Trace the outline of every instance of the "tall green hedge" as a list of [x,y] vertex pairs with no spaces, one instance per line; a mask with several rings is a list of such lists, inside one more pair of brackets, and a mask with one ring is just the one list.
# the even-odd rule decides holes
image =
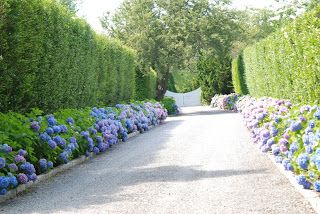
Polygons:
[[201,58],[197,64],[197,68],[199,72],[199,82],[202,92],[201,96],[202,102],[207,104],[210,103],[212,97],[216,94],[228,94],[232,92],[232,86],[231,63],[231,58],[226,54],[219,55],[212,55],[214,56],[209,55]]
[[54,111],[61,108],[79,108],[94,105],[101,102],[112,103],[132,99],[135,94],[135,55],[134,51],[124,46],[120,42],[95,33],[84,20],[78,18],[70,11],[55,0],[0,0],[0,7],[0,111],[27,111],[34,107],[38,107],[46,111]]
[[138,67],[136,70],[136,99],[140,100],[145,99],[155,99],[156,95],[156,85],[157,75],[155,71],[151,70],[147,72],[143,72]]
[[281,98],[287,98],[299,102],[306,103],[319,102],[320,96],[320,18],[320,7],[298,19],[292,23],[252,46],[244,50],[244,59],[246,78],[247,83],[250,94],[254,96],[271,96]]
[[232,64],[232,80],[235,93],[243,95],[248,94],[248,91],[245,78],[245,71],[243,59],[243,55],[241,53],[239,56],[233,59]]

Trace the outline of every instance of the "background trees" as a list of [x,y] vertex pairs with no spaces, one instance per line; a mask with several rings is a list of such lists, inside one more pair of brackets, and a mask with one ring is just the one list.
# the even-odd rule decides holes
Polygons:
[[[229,1],[187,0],[168,1],[164,0],[125,0],[117,12],[112,16],[106,14],[101,20],[103,26],[111,37],[117,38],[123,41],[128,45],[137,50],[139,63],[139,69],[144,73],[148,73],[151,68],[157,72],[157,98],[161,99],[167,89],[169,76],[172,71],[183,70],[197,71],[199,62],[210,58],[214,58],[216,62],[220,59],[230,59],[230,50],[239,28],[236,22],[234,13],[226,8]],[[220,84],[228,85],[232,78],[219,78],[224,81]],[[223,60],[224,66],[218,65],[225,68],[230,67],[230,60]],[[203,70],[207,77],[213,77],[216,75],[210,75],[208,70]],[[205,84],[200,77],[200,85]],[[224,76],[224,71],[219,73]],[[201,69],[206,69],[202,65]],[[217,92],[222,92],[219,88]]]

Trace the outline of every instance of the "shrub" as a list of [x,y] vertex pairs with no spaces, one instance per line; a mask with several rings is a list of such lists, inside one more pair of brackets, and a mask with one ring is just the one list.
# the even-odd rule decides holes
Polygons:
[[[46,172],[52,168],[65,163],[82,155],[88,156],[91,153],[99,154],[105,152],[108,148],[117,143],[121,140],[126,141],[129,133],[138,131],[143,132],[148,130],[149,126],[158,124],[167,117],[167,112],[160,103],[140,102],[135,102],[128,105],[122,104],[118,104],[113,108],[109,107],[77,109],[64,109],[49,115],[44,115],[40,110],[33,110],[30,114],[24,115],[12,112],[6,113],[0,113],[0,155],[0,195],[16,187],[18,183],[23,184],[29,181],[35,181],[38,175]],[[11,180],[8,185],[6,180]]]
[[241,53],[239,56],[232,60],[232,80],[235,93],[242,95],[244,95],[248,93],[247,86],[245,80],[245,70],[244,68],[243,57]]
[[320,7],[308,13],[297,19],[292,23],[279,30],[263,40],[249,47],[244,50],[244,60],[246,80],[250,94],[256,97],[267,96],[286,98],[296,102],[310,103],[319,102],[320,92],[320,57],[318,53],[320,48],[320,36],[319,32],[320,26],[319,22],[320,12]]
[[165,109],[167,109],[169,115],[175,115],[179,113],[179,110],[175,100],[173,97],[164,97],[161,101],[161,102],[164,106]]
[[34,107],[40,108],[46,111],[53,111],[63,108],[81,108],[99,103],[116,103],[123,100],[129,100],[135,96],[135,55],[134,51],[124,46],[120,42],[95,33],[85,21],[77,17],[66,8],[54,0],[1,0],[0,5],[0,83],[0,111],[12,111],[27,112]]

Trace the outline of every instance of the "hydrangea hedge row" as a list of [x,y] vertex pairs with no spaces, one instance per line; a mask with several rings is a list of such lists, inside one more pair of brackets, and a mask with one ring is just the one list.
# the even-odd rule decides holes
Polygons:
[[233,82],[236,93],[243,93],[241,85],[248,85],[249,94],[255,97],[269,96],[272,97],[279,97],[289,99],[294,102],[307,104],[317,101],[319,105],[320,89],[320,57],[319,53],[320,45],[320,35],[319,31],[320,25],[319,19],[320,13],[320,6],[314,10],[309,12],[298,18],[295,21],[280,29],[266,38],[246,48],[240,58],[236,59],[233,64]]
[[0,195],[6,194],[8,190],[15,188],[20,184],[24,184],[30,181],[35,181],[38,175],[47,171],[59,165],[68,163],[71,160],[83,155],[89,156],[90,153],[99,154],[105,152],[108,148],[122,140],[126,141],[129,133],[147,131],[149,126],[158,124],[167,118],[167,111],[160,103],[142,102],[136,102],[128,105],[122,104],[118,104],[113,108],[109,107],[103,108],[69,109],[62,110],[52,114],[43,116],[42,112],[38,110],[33,110],[30,114],[24,115],[16,113],[10,112],[6,114],[0,112]]
[[[253,142],[258,143],[262,152],[268,152],[274,155],[275,161],[283,165],[284,169],[291,171],[296,175],[297,182],[306,189],[313,189],[320,192],[320,106],[300,105],[293,105],[290,100],[281,100],[267,97],[258,99],[248,96],[239,97],[235,107],[243,116],[245,124],[250,131]],[[220,99],[224,99],[222,96]]]

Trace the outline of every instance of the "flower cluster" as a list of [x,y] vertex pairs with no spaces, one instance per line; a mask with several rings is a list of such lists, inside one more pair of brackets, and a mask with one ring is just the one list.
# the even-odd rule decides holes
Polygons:
[[224,110],[237,111],[236,104],[237,101],[239,97],[239,95],[235,94],[232,94],[228,95],[216,95],[212,98],[211,102],[211,106],[213,107],[217,107]]
[[254,143],[257,143],[262,152],[269,152],[273,154],[277,163],[281,163],[285,170],[291,171],[297,175],[297,182],[306,189],[314,189],[320,191],[320,107],[318,106],[298,105],[294,105],[288,100],[281,100],[267,97],[256,99],[249,96],[245,96],[238,99],[235,107],[243,116],[246,127],[250,130],[251,137]]
[[[15,134],[1,136],[8,144],[0,144],[0,195],[4,195],[9,190],[14,188],[20,184],[25,184],[30,181],[35,181],[38,175],[46,172],[56,166],[67,163],[71,160],[81,155],[98,154],[104,152],[113,145],[121,141],[126,141],[129,133],[147,131],[150,126],[159,124],[168,117],[167,111],[160,103],[142,102],[137,102],[130,104],[118,104],[113,108],[109,107],[103,108],[91,108],[79,110],[74,110],[66,109],[51,115],[41,116],[36,114],[32,117],[22,120],[23,115],[16,115],[12,116],[17,120],[12,124],[14,132],[20,133],[17,130],[17,122],[21,122],[21,126],[27,126],[27,129],[20,129],[25,132],[26,138],[10,138],[10,136],[20,136]],[[24,139],[26,142],[17,143],[18,140]]]

